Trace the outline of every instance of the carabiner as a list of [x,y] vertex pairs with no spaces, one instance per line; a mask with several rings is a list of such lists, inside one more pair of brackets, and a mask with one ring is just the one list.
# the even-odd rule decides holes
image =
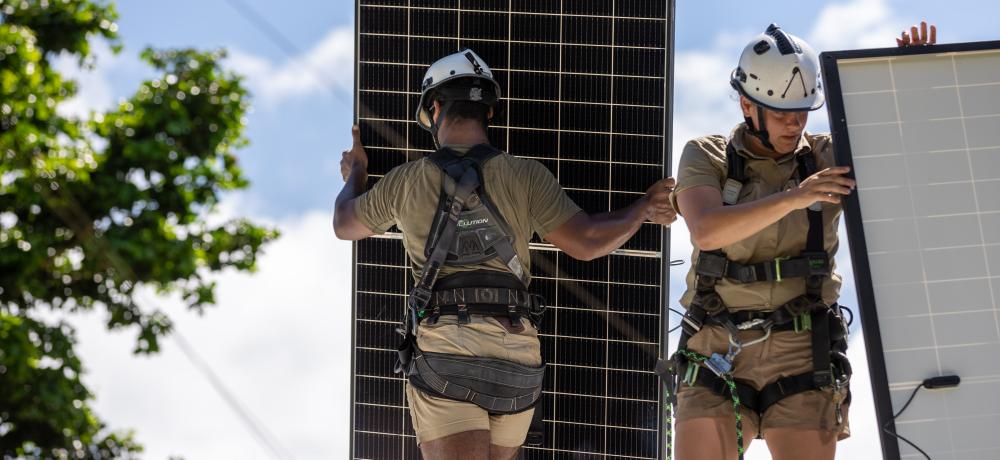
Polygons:
[[734,341],[734,337],[731,333],[729,337],[730,349],[735,346],[740,350],[743,348],[751,346],[762,342],[766,340],[770,337],[772,328],[766,326],[764,335],[756,339],[746,342],[740,342]]

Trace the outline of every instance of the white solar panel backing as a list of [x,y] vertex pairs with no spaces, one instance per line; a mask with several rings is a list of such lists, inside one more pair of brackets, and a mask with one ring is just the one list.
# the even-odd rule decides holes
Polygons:
[[[880,427],[889,421],[925,378],[953,374],[962,378],[959,388],[935,391],[922,390],[895,423],[896,432],[917,444],[934,459],[1000,459],[1000,327],[1000,80],[1000,41],[904,49],[869,50],[826,53],[822,57],[839,164],[851,165],[858,183],[857,193],[844,204],[873,381]],[[915,449],[882,433],[885,458],[924,458]]]

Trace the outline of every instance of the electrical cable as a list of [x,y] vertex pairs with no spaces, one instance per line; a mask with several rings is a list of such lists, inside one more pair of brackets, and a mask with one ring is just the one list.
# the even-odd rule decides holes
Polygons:
[[208,380],[211,385],[249,429],[254,438],[271,452],[277,459],[291,459],[295,457],[278,441],[276,436],[262,423],[257,420],[232,393],[207,362],[198,354],[193,346],[174,328],[170,334],[185,356],[200,373]]
[[[677,310],[672,307],[668,307],[669,311],[674,313],[682,317],[686,314]],[[678,325],[668,330],[668,334],[673,332],[682,326],[682,323],[679,323]]]
[[893,423],[910,405],[921,388],[937,389],[957,387],[961,381],[958,375],[947,375],[945,376],[932,377],[924,380],[921,384],[914,388],[908,399],[899,411],[889,420],[884,423],[882,427],[883,432],[899,440],[903,441],[912,447],[925,457],[927,460],[931,460],[930,456],[913,442],[892,430],[889,430],[889,425]]
[[920,389],[924,387],[924,383],[922,383],[916,387],[910,395],[908,399],[901,409],[889,420],[882,427],[883,432],[905,442],[922,454],[927,460],[931,460],[928,454],[915,444],[906,438],[898,434],[894,431],[889,431],[889,424],[894,422],[896,418],[902,414],[910,404]]

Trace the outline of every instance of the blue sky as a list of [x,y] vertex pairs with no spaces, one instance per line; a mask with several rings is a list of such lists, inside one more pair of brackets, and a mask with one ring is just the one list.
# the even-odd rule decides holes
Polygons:
[[[338,164],[340,153],[350,142],[354,1],[246,1],[299,50],[292,59],[224,0],[155,2],[132,0],[118,3],[124,51],[117,57],[99,49],[98,69],[84,73],[64,59],[59,67],[80,80],[81,96],[63,109],[76,113],[109,107],[151,74],[135,57],[144,46],[222,48],[230,50],[229,67],[245,75],[256,102],[246,133],[252,144],[240,152],[240,160],[253,186],[247,191],[225,198],[221,215],[249,215],[281,227],[285,236],[269,248],[256,275],[225,273],[219,277],[219,305],[201,317],[182,311],[176,299],[147,294],[147,305],[169,311],[181,331],[269,432],[297,459],[340,458],[346,454],[349,371],[350,244],[334,241],[328,226],[333,200],[342,185]],[[941,42],[1000,39],[994,21],[1000,6],[975,0],[934,1],[868,0],[806,1],[677,1],[674,146],[698,135],[727,132],[740,118],[726,80],[744,44],[773,21],[822,50],[894,45],[893,36],[924,17],[937,23]],[[132,334],[104,334],[98,314],[79,319],[81,351],[90,371],[87,378],[97,393],[97,410],[114,427],[134,427],[154,460],[180,453],[190,460],[222,458],[265,458],[246,428],[170,341],[160,356],[136,359],[128,354]],[[854,438],[841,446],[841,458],[876,458],[877,448],[869,396],[858,395],[853,413]],[[687,257],[691,248],[681,221],[674,230],[672,249],[675,258]],[[813,115],[809,129],[825,132],[825,110]],[[672,273],[672,297],[678,297],[685,266]],[[858,392],[867,378],[863,369],[855,378]],[[766,451],[755,446],[750,458],[766,458]],[[853,304],[853,287],[845,288],[845,303]]]

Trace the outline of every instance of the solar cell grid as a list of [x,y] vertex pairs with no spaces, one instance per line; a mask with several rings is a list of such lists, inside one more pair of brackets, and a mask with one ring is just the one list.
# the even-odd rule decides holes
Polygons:
[[[430,136],[413,122],[422,75],[431,61],[464,48],[474,49],[491,67],[504,95],[488,133],[493,145],[515,155],[536,159],[552,171],[573,199],[588,212],[605,212],[631,203],[662,175],[667,158],[669,26],[668,3],[637,0],[364,0],[357,2],[357,113],[368,154],[371,185],[392,168],[434,150]],[[651,369],[660,349],[663,230],[648,223],[618,253],[590,262],[576,261],[535,238],[532,245],[532,291],[543,295],[550,305],[540,332],[541,352],[549,365],[541,405],[546,427],[544,446],[527,450],[527,458],[562,458],[566,455],[600,458],[656,458],[659,440],[658,383]],[[354,365],[352,458],[418,458],[400,377],[391,373],[398,335],[393,331],[405,308],[405,295],[412,282],[408,262],[399,239],[391,235],[359,242],[355,249]]]
[[[934,458],[997,458],[1000,454],[1000,441],[987,429],[1000,423],[1000,359],[1000,247],[996,223],[1000,221],[1000,133],[1000,41],[938,46],[914,50],[868,50],[825,54],[824,66],[839,162],[855,166],[858,195],[844,205],[847,221],[880,425],[887,422],[925,378],[955,374],[963,379],[959,388],[944,392],[923,391],[894,423],[895,432],[912,440]],[[883,434],[883,452],[888,459],[923,457],[916,450]]]

